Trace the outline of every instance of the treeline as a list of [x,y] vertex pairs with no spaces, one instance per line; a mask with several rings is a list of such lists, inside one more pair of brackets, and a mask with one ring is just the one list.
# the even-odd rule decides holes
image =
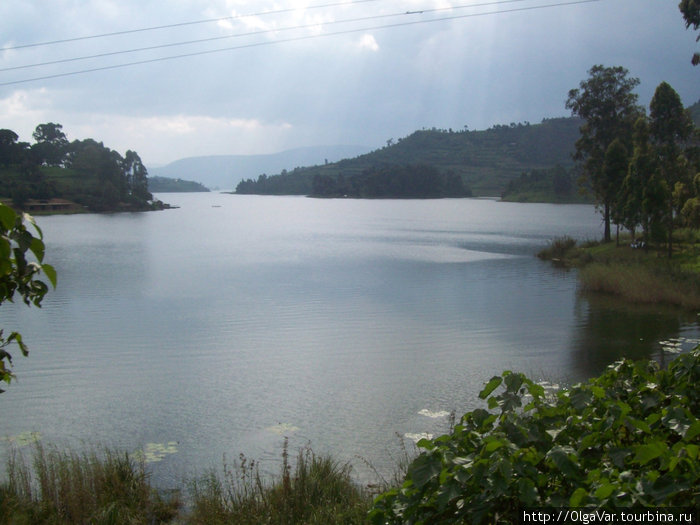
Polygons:
[[445,130],[436,128],[419,130],[404,138],[389,139],[384,147],[357,157],[323,165],[300,168],[274,175],[260,175],[257,180],[249,179],[242,182],[236,189],[236,193],[278,194],[294,194],[307,195],[312,193],[313,182],[317,175],[327,176],[337,180],[341,175],[347,180],[383,166],[433,166],[442,173],[453,173],[461,178],[465,186],[478,195],[500,195],[510,180],[517,178],[523,172],[550,168],[557,165],[571,167],[574,163],[572,157],[575,142],[579,136],[580,118],[556,118],[543,120],[540,124],[516,123],[495,126],[486,130]]
[[464,185],[460,176],[454,173],[442,173],[435,167],[424,165],[394,165],[372,168],[364,171],[359,175],[347,178],[342,175],[334,176],[318,174],[313,179],[311,196],[320,197],[384,198],[426,198],[465,197],[471,196],[471,192]]
[[611,241],[611,224],[630,230],[633,235],[640,229],[647,247],[650,242],[667,242],[669,258],[672,253],[673,230],[679,226],[700,227],[700,133],[677,93],[668,83],[663,82],[658,86],[650,103],[648,115],[643,107],[637,105],[637,96],[634,90],[639,83],[638,79],[629,77],[626,68],[597,65],[589,70],[589,78],[580,83],[580,87],[569,92],[567,107],[584,120],[580,138],[576,144],[576,155],[603,215],[605,227],[604,240]]
[[150,191],[157,193],[160,192],[209,192],[210,190],[202,184],[198,182],[180,179],[179,178],[175,179],[166,177],[154,176],[148,178]]
[[123,209],[141,210],[152,207],[152,196],[148,188],[147,170],[137,153],[130,150],[123,156],[92,139],[69,141],[58,123],[44,123],[37,126],[33,134],[34,143],[19,142],[19,136],[12,130],[0,128],[0,195],[11,200],[14,206],[22,209],[30,199],[43,200],[59,197],[73,201],[92,211],[113,211]]
[[502,200],[512,202],[542,202],[565,203],[591,203],[591,196],[580,188],[577,179],[574,169],[567,169],[561,166],[557,166],[552,168],[532,171],[528,173],[522,172],[519,178],[511,180],[501,196]]

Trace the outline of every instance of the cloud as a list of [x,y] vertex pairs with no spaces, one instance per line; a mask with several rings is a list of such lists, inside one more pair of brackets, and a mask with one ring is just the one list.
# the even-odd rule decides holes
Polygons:
[[360,49],[369,50],[375,52],[379,51],[379,46],[376,40],[373,35],[369,34],[364,34],[360,39],[357,45]]

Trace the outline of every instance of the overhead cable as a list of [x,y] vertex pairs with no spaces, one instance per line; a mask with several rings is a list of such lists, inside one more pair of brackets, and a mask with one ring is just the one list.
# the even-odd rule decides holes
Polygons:
[[362,17],[322,22],[318,22],[301,25],[254,31],[250,32],[224,35],[199,39],[162,44],[76,57],[67,58],[30,64],[0,68],[0,72],[31,68],[112,56],[194,44],[237,38],[289,31],[307,29],[315,27],[361,22],[396,17],[417,15],[470,8],[490,6],[522,2],[532,0],[498,0],[488,2],[439,8],[425,9],[417,11],[405,11],[380,15],[373,15]]
[[5,86],[77,75],[100,71],[124,68],[133,66],[204,55],[219,53],[228,51],[259,47],[347,34],[376,30],[410,26],[483,16],[494,15],[584,4],[596,2],[601,0],[574,0],[576,1],[563,2],[480,13],[474,13],[422,20],[416,20],[376,26],[357,28],[319,34],[306,35],[278,40],[258,42],[236,46],[194,52],[110,65],[48,75],[6,82],[0,82],[0,86]]

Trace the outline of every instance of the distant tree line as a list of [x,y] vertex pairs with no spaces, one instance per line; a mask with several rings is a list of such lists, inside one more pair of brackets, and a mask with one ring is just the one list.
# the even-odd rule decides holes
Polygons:
[[430,198],[463,197],[471,196],[471,192],[465,187],[461,177],[454,173],[441,173],[436,167],[424,165],[392,165],[366,169],[361,174],[347,178],[342,174],[336,176],[317,174],[313,179],[311,195],[317,197],[389,198]]
[[570,90],[566,106],[576,115],[584,119],[580,138],[576,143],[576,155],[603,215],[605,227],[604,240],[611,241],[611,224],[628,229],[633,233],[640,228],[645,241],[665,241],[668,245],[668,255],[672,254],[673,230],[679,226],[700,227],[700,134],[693,121],[689,112],[685,110],[678,94],[668,83],[662,82],[657,88],[650,104],[648,116],[643,107],[638,106],[634,89],[639,83],[638,79],[629,77],[626,68],[597,65],[589,69],[589,78],[581,82],[579,88]]
[[60,124],[50,123],[38,124],[33,134],[34,144],[19,141],[18,135],[10,129],[0,129],[0,194],[10,198],[17,207],[23,207],[28,199],[49,199],[55,197],[68,198],[95,211],[105,211],[123,208],[138,209],[145,208],[153,197],[148,189],[147,170],[136,152],[129,150],[123,157],[117,152],[92,139],[76,140],[69,142]]
[[577,176],[574,169],[569,169],[559,165],[552,168],[539,169],[521,173],[520,177],[509,182],[501,197],[504,201],[531,202],[581,203],[590,202],[590,198],[581,189],[577,183]]

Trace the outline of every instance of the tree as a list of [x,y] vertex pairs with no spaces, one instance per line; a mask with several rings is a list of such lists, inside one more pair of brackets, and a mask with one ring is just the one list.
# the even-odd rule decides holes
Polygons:
[[661,177],[667,184],[669,189],[665,213],[666,217],[668,242],[668,256],[672,256],[672,236],[675,218],[680,212],[684,204],[682,196],[686,194],[691,184],[689,165],[684,153],[694,130],[694,126],[677,93],[668,83],[662,82],[657,88],[650,104],[650,136],[658,162]]
[[583,162],[584,172],[588,177],[596,199],[603,208],[604,224],[604,241],[610,242],[610,212],[619,188],[605,176],[604,164],[606,152],[615,139],[619,139],[626,148],[630,150],[633,123],[642,111],[636,104],[638,96],[632,91],[639,83],[639,78],[628,78],[628,70],[622,67],[605,67],[601,65],[595,65],[589,71],[589,78],[581,82],[579,89],[573,89],[569,91],[566,107],[571,110],[573,115],[581,117],[585,122],[580,128],[581,136],[576,143],[575,159]]
[[[680,10],[686,23],[686,30],[692,26],[695,31],[700,27],[700,0],[682,0],[679,5]],[[700,53],[696,52],[693,56],[691,61],[694,66],[700,64]],[[697,36],[696,41],[700,41],[700,35]]]
[[[620,139],[616,138],[606,150],[603,166],[603,174],[607,182],[611,188],[622,188],[624,180],[627,174],[629,164],[627,150]],[[619,244],[619,226],[623,222],[624,202],[624,195],[622,191],[617,191],[611,202],[611,208],[610,213],[612,222],[616,225],[616,243]]]
[[124,171],[126,178],[129,195],[133,200],[140,202],[152,199],[152,195],[148,190],[148,173],[139,156],[135,151],[127,150],[124,160]]
[[[25,304],[39,307],[48,289],[47,284],[38,278],[42,272],[55,289],[56,283],[56,273],[53,267],[43,262],[45,249],[42,232],[31,216],[24,214],[19,215],[7,206],[0,204],[0,304],[8,301],[13,302],[14,295],[19,295]],[[20,334],[13,331],[7,338],[0,329],[0,380],[9,384],[14,376],[11,370],[12,356],[6,349],[13,343],[17,344],[23,355],[28,356],[28,350]],[[29,223],[34,229],[36,236],[27,228],[25,223]],[[27,260],[28,251],[33,255],[34,260]]]
[[33,134],[36,144],[32,147],[32,151],[38,164],[44,164],[50,166],[59,166],[63,164],[67,152],[67,148],[69,143],[66,136],[62,131],[62,125],[50,122],[43,124],[39,124],[35,129]]
[[0,129],[0,163],[6,167],[18,161],[18,151],[20,147],[17,142],[19,137],[14,131],[7,129]]
[[623,207],[623,225],[634,234],[637,224],[642,226],[645,244],[648,248],[650,228],[655,211],[657,212],[662,208],[656,204],[663,201],[662,188],[658,186],[657,181],[654,177],[657,168],[650,144],[647,118],[643,116],[638,118],[634,126],[633,143],[633,153],[628,168],[627,174],[623,182],[621,199]]

